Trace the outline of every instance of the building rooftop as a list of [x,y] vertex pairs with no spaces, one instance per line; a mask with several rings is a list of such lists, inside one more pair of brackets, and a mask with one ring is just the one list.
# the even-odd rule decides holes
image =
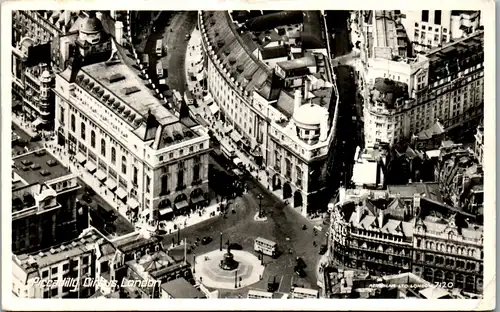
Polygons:
[[276,64],[283,69],[285,71],[292,71],[300,69],[307,69],[305,68],[316,66],[316,60],[313,54],[312,53],[308,53],[303,57],[297,59],[280,62]]
[[223,11],[203,11],[203,22],[209,42],[217,56],[221,61],[221,66],[228,69],[228,75],[235,79],[235,83],[242,87],[243,91],[249,92],[253,92],[254,88],[262,85],[266,80],[268,75],[271,73],[267,66],[256,58],[253,53],[258,47],[256,43],[252,41],[252,35],[249,31],[239,35],[227,12]]
[[180,278],[161,284],[161,288],[171,296],[176,299],[179,298],[192,299],[203,298],[207,298],[200,290],[196,288],[185,279],[186,278]]
[[260,16],[256,17],[250,19],[245,22],[244,26],[247,30],[254,31],[263,31],[275,28],[281,26],[283,26],[302,23],[304,18],[302,11],[280,11],[282,12],[273,13]]
[[303,11],[303,30],[301,34],[302,50],[314,49],[322,49],[326,48],[326,44],[324,36],[322,17],[320,11]]
[[16,174],[28,184],[43,183],[71,174],[71,172],[61,163],[57,159],[44,149],[42,149],[22,155],[13,158],[13,169]]
[[351,180],[357,185],[376,185],[378,181],[377,180],[378,163],[375,161],[366,161],[362,162],[358,162],[354,164],[353,170],[353,174]]
[[36,270],[41,269],[74,257],[88,252],[95,248],[95,243],[104,239],[100,233],[94,229],[90,229],[90,230],[80,235],[80,237],[38,252],[30,254],[22,254],[17,256],[17,260],[19,260],[20,265],[23,269],[28,270],[33,267],[34,262],[36,265]]
[[262,59],[265,60],[272,59],[276,58],[287,57],[288,53],[287,47],[283,46],[276,46],[278,47],[273,47],[265,48],[261,49],[261,51]]
[[121,250],[126,253],[130,251],[134,250],[142,246],[146,246],[151,244],[155,244],[159,242],[159,239],[155,236],[149,238],[145,237],[142,233],[138,232],[133,232],[133,233],[126,235],[117,238],[112,241],[114,245],[118,247]]
[[401,198],[413,198],[415,194],[420,194],[424,198],[438,202],[442,201],[438,183],[411,183],[406,185],[388,185],[387,190],[392,194],[399,194]]
[[[178,118],[165,107],[162,104],[144,84],[140,79],[127,65],[120,61],[111,63],[103,62],[84,66],[81,71],[89,76],[103,87],[104,91],[102,97],[104,98],[107,93],[116,99],[124,103],[116,109],[129,117],[121,117],[127,120],[136,113],[145,119],[150,111],[153,114],[160,124],[166,124],[178,121]],[[129,111],[128,114],[124,112]]]

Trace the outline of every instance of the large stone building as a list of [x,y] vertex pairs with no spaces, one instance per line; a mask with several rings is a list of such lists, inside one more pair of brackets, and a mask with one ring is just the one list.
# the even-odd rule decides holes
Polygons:
[[407,11],[405,10],[400,12],[399,16],[408,34],[409,39],[413,44],[413,48],[418,52],[424,52],[443,45],[449,42],[463,37],[469,35],[479,29],[481,25],[481,20],[480,11],[448,10],[435,10]]
[[484,189],[484,176],[483,167],[478,160],[472,151],[464,148],[462,144],[453,144],[446,142],[440,148],[440,153],[435,171],[435,179],[439,182],[440,188],[444,201],[454,207],[458,207],[467,212],[476,215],[483,215]]
[[473,126],[481,119],[483,112],[483,102],[484,86],[483,82],[484,40],[484,31],[480,30],[467,37],[449,43],[441,47],[430,51],[424,56],[418,56],[414,58],[402,58],[393,54],[388,58],[377,58],[367,59],[365,63],[365,71],[363,75],[365,108],[364,106],[365,146],[372,146],[377,142],[383,142],[393,144],[420,132],[439,121],[447,131],[459,126]]
[[76,200],[76,193],[80,186],[77,181],[77,177],[66,169],[58,160],[44,149],[22,155],[13,158],[12,187],[12,250],[14,254],[36,251],[40,249],[47,248],[57,243],[77,237],[88,224],[87,215],[83,208],[77,211]]
[[339,203],[330,205],[331,215],[331,224],[329,237],[330,259],[332,264],[364,270],[374,274],[386,274],[406,272],[413,272],[431,283],[439,282],[474,293],[482,293],[483,255],[483,228],[475,216],[456,208],[445,205],[442,201],[437,184],[418,183],[401,186],[389,186],[388,191],[358,190],[341,190]]
[[110,241],[94,228],[90,227],[78,237],[37,252],[13,256],[12,289],[15,296],[23,298],[78,298],[101,297],[124,298],[140,297],[145,298],[160,298],[162,293],[160,286],[164,283],[186,277],[192,284],[192,277],[190,263],[186,261],[186,256],[181,260],[176,260],[170,257],[163,249],[160,237],[146,237],[138,233],[132,233]]
[[297,12],[285,11],[246,18],[234,13],[230,14],[224,11],[200,12],[199,19],[203,48],[206,54],[208,88],[220,110],[219,114],[222,121],[228,125],[231,138],[252,156],[257,166],[264,166],[273,192],[285,200],[289,200],[293,207],[299,207],[304,216],[313,213],[321,207],[315,199],[325,188],[324,178],[329,151],[335,140],[335,126],[337,117],[338,95],[334,76],[327,55],[320,11]]
[[[125,203],[134,211],[148,211],[149,219],[154,221],[173,213],[184,213],[187,208],[202,204],[207,200],[208,182],[208,165],[209,137],[205,129],[189,118],[179,118],[166,108],[160,102],[129,67],[122,62],[112,50],[110,37],[103,32],[102,24],[96,17],[90,16],[80,23],[79,32],[65,46],[78,53],[70,54],[68,67],[56,75],[56,118],[55,122],[59,141],[80,163],[114,194],[117,203]],[[107,53],[109,61],[100,61]]]

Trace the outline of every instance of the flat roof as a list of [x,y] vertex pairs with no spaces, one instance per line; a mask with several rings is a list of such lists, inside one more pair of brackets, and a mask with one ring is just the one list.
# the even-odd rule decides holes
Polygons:
[[22,269],[28,269],[34,261],[40,269],[47,267],[65,260],[74,258],[74,257],[88,252],[94,249],[94,245],[99,239],[103,238],[101,234],[93,229],[91,229],[84,235],[80,237],[37,252],[30,254],[22,254],[16,257],[19,259]]
[[[179,119],[165,107],[161,103],[144,84],[144,83],[127,65],[122,62],[114,63],[101,62],[82,67],[82,71],[95,80],[107,90],[111,92],[115,98],[120,100],[144,118],[147,116],[149,110],[154,115],[160,124],[164,124],[174,122]],[[117,76],[121,79],[116,80]]]
[[377,175],[378,165],[376,161],[370,162],[367,161],[362,163],[356,163],[354,164],[352,180],[355,184],[365,184],[369,185],[377,183]]
[[196,288],[185,279],[186,278],[179,278],[162,284],[161,287],[164,290],[170,295],[175,298],[193,298],[191,299],[200,298],[207,298],[200,290]]
[[71,172],[51,154],[43,148],[39,150],[35,151],[13,158],[14,166],[13,170],[24,180],[29,184],[42,183],[62,177],[71,174]]

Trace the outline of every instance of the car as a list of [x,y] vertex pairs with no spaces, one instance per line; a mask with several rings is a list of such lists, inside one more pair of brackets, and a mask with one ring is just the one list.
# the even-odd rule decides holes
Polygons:
[[296,265],[297,267],[306,268],[307,266],[304,261],[301,257],[297,257],[296,260],[297,265]]
[[295,265],[294,272],[300,277],[305,277],[306,275],[306,273],[302,267],[296,266]]
[[82,201],[83,200],[88,203],[92,203],[92,199],[90,195],[86,194],[85,193],[82,197]]
[[185,40],[190,40],[191,37],[188,33],[185,37]]
[[307,226],[305,225],[303,225],[302,228],[302,230],[307,230]]
[[230,243],[229,248],[232,250],[242,250],[243,248],[240,244],[236,243]]
[[326,244],[322,244],[324,245],[321,245],[319,252],[320,255],[324,255],[326,252],[328,248]]
[[204,246],[205,245],[209,244],[212,240],[212,238],[208,236],[206,236],[202,238],[201,242]]

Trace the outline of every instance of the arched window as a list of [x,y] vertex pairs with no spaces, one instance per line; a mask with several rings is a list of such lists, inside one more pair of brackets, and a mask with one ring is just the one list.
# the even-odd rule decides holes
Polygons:
[[126,174],[127,170],[127,161],[125,156],[122,156],[122,173],[125,174]]
[[105,157],[106,155],[106,143],[104,139],[101,139],[101,155]]
[[91,147],[94,148],[96,147],[96,139],[95,132],[93,129],[91,132]]
[[84,140],[85,140],[86,136],[86,127],[84,122],[82,122],[81,125],[81,139]]
[[113,146],[111,149],[111,161],[114,165],[116,162],[116,150]]
[[72,132],[75,132],[76,126],[75,116],[73,113],[71,116],[71,128]]

